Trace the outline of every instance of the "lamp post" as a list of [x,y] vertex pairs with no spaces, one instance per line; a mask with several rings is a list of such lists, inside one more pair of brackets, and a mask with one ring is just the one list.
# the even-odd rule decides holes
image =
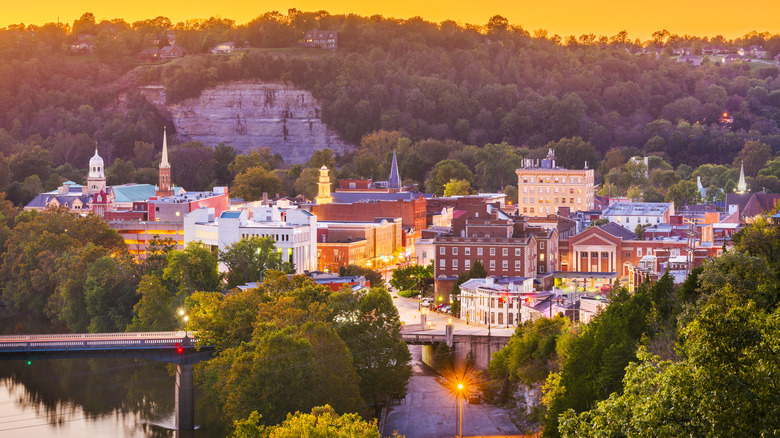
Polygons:
[[463,391],[464,387],[463,383],[458,383],[457,387],[456,400],[456,437],[462,437],[463,406]]
[[184,325],[184,329],[185,333],[187,331],[189,316],[187,315],[186,314],[184,309],[179,309],[178,314],[179,312],[179,316],[182,318]]

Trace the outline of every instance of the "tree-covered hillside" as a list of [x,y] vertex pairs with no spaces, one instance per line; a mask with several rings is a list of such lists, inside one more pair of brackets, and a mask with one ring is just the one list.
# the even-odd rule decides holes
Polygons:
[[[180,101],[222,81],[242,79],[282,80],[311,91],[323,104],[323,119],[346,140],[360,145],[376,131],[397,132],[425,151],[425,140],[444,142],[449,150],[424,168],[410,170],[418,183],[428,183],[435,164],[448,157],[469,166],[475,153],[457,154],[466,147],[505,143],[534,158],[545,153],[551,142],[580,137],[588,157],[570,163],[595,167],[619,151],[624,162],[635,155],[658,156],[675,168],[681,164],[694,167],[707,163],[731,165],[748,140],[769,146],[769,158],[757,166],[759,170],[780,148],[780,81],[774,61],[753,59],[724,65],[722,54],[705,56],[701,67],[678,62],[673,50],[689,47],[695,54],[710,46],[733,51],[751,45],[763,45],[771,56],[780,53],[780,36],[754,32],[732,41],[656,33],[651,41],[631,40],[625,32],[609,37],[586,35],[563,38],[536,31],[531,34],[497,15],[483,26],[459,25],[453,22],[433,23],[417,18],[405,20],[289,10],[287,14],[266,13],[246,24],[215,18],[173,24],[163,17],[131,23],[119,20],[97,22],[88,12],[72,25],[51,23],[40,26],[12,25],[0,32],[0,189],[19,205],[29,200],[38,190],[54,188],[65,179],[82,180],[87,161],[96,144],[109,165],[120,164],[112,170],[114,182],[154,182],[154,145],[159,150],[161,126],[167,122],[135,91],[136,85],[163,84],[170,102]],[[173,175],[198,174],[190,189],[230,183],[237,173],[225,174],[226,166],[210,151],[215,145],[194,144],[180,150],[201,168],[180,170]],[[385,155],[373,154],[339,160],[344,175],[383,177]],[[339,30],[339,49],[334,52],[297,47],[307,29]],[[146,49],[173,44],[185,49],[189,56],[164,63],[141,65],[137,54]],[[495,181],[485,185],[461,176],[451,190],[501,189],[508,181]],[[280,191],[305,194],[308,182],[296,183],[301,172],[281,176]],[[224,56],[207,52],[222,41],[234,41],[239,49]],[[86,37],[95,44],[91,54],[73,53],[70,45]],[[129,90],[128,98],[119,103],[116,98]],[[438,189],[451,181],[432,182]]]

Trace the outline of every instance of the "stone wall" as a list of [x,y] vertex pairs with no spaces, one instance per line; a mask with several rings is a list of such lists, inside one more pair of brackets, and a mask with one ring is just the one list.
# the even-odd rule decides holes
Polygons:
[[213,147],[222,142],[231,145],[240,153],[249,153],[253,150],[268,146],[273,153],[279,153],[287,162],[302,163],[308,160],[314,151],[329,148],[340,154],[352,151],[353,147],[340,139],[337,134],[322,122],[319,102],[308,92],[280,82],[227,82],[203,91],[198,98],[187,99],[175,104],[165,104],[164,89],[160,86],[145,86],[140,90],[147,100],[158,108],[163,116],[170,119],[174,125],[178,142],[196,140]]

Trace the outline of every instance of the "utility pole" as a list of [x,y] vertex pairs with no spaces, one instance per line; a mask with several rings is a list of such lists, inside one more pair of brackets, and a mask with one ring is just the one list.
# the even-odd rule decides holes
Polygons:
[[686,277],[689,275],[692,269],[695,256],[695,249],[696,227],[697,222],[696,218],[692,218],[685,221],[689,225],[689,229],[687,232],[686,264]]

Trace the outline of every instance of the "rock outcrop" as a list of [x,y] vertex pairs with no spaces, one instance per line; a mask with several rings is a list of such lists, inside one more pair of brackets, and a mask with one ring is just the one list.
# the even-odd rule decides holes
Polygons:
[[253,150],[268,146],[273,153],[279,153],[287,162],[302,163],[308,160],[314,151],[329,148],[341,155],[354,149],[342,140],[336,134],[321,121],[320,105],[309,92],[279,82],[228,82],[203,91],[199,98],[191,98],[175,104],[165,104],[164,89],[160,86],[148,86],[141,89],[142,94],[162,112],[163,116],[171,119],[175,127],[177,138],[180,142],[194,140],[212,146],[222,143],[232,145],[239,153],[249,153]]

